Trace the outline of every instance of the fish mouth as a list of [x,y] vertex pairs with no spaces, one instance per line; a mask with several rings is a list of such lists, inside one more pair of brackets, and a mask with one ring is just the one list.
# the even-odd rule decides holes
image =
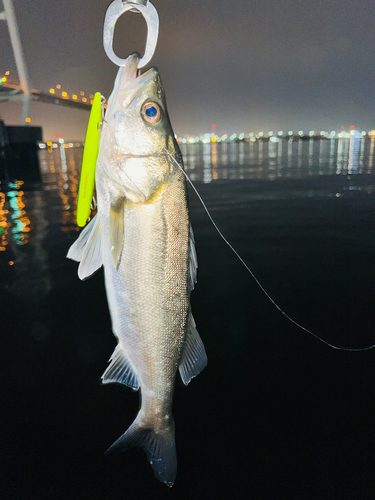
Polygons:
[[152,67],[143,74],[137,77],[132,81],[127,83],[120,91],[120,95],[124,94],[122,101],[122,105],[125,110],[129,108],[134,102],[144,86],[145,86],[152,80],[159,75],[158,68]]

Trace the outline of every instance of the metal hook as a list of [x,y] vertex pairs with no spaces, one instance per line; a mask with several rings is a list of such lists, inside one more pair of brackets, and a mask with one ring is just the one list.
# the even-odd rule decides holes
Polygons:
[[145,54],[140,60],[138,64],[139,69],[149,63],[155,51],[157,42],[159,27],[159,18],[156,10],[149,0],[134,0],[130,1],[114,0],[110,5],[107,10],[104,23],[103,36],[103,42],[105,51],[110,60],[115,64],[121,67],[125,66],[127,60],[117,57],[113,50],[113,38],[115,26],[118,19],[122,14],[130,10],[134,12],[136,11],[142,14],[147,24],[147,37],[146,41]]

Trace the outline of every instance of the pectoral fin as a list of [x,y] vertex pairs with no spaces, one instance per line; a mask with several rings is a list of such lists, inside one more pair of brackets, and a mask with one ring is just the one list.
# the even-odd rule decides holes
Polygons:
[[97,215],[96,215],[83,230],[78,238],[68,251],[67,257],[80,263],[78,270],[78,275],[81,280],[83,280],[89,277],[102,266],[101,235],[101,228],[100,221]]
[[179,368],[180,374],[183,382],[186,386],[190,381],[190,380],[196,376],[204,369],[207,364],[207,357],[203,343],[197,331],[194,319],[190,312],[188,322],[188,328],[186,340]]
[[110,205],[109,229],[109,234],[111,253],[113,265],[117,269],[121,259],[121,253],[123,248],[124,234],[124,213],[125,197],[120,197]]
[[137,376],[121,346],[118,344],[111,357],[111,363],[105,371],[102,377],[103,384],[108,383],[120,383],[126,385],[134,390],[139,390],[139,384]]
[[189,236],[189,278],[188,282],[189,292],[193,290],[194,286],[197,281],[197,271],[198,265],[197,256],[195,248],[195,241],[193,231],[191,224],[190,223]]

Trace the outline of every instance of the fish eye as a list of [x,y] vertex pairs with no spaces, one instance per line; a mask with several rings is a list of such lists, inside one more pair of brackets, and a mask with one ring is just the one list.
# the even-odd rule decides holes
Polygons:
[[162,112],[161,108],[157,103],[153,102],[148,102],[143,105],[142,109],[142,113],[143,117],[148,123],[152,124],[156,124],[160,122],[162,118]]

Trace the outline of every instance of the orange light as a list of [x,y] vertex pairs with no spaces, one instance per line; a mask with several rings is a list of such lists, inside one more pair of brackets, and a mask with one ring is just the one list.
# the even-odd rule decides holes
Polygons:
[[90,102],[91,106],[93,104],[93,100],[91,100]]
[[7,79],[8,78],[4,77],[0,80],[5,83],[7,80]]
[[86,103],[87,102],[87,98],[83,97],[82,99],[83,100],[81,101]]
[[61,85],[59,84],[57,85],[56,86],[57,89],[61,89]]
[[62,96],[63,98],[67,98],[68,96],[67,92],[62,92]]
[[107,104],[104,104],[104,109],[107,109]]
[[81,91],[80,94],[82,96],[86,95],[85,94],[85,92]]
[[10,72],[11,71],[6,71],[5,74],[7,76],[9,76]]
[[55,91],[54,89],[50,89],[49,91],[52,95],[53,93],[54,95]]
[[72,99],[75,100],[77,99],[77,95],[72,95]]
[[28,123],[32,122],[30,121],[32,120],[28,117],[24,120]]
[[90,99],[93,99],[95,97],[93,96],[95,95],[91,94],[89,95]]
[[7,263],[11,266],[14,265],[14,261],[9,261],[9,263]]

